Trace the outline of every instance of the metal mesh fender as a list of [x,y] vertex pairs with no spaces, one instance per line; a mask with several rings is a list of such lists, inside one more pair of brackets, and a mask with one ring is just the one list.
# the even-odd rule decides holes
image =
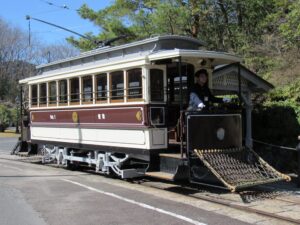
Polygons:
[[213,149],[203,150],[195,149],[194,151],[196,154],[208,169],[227,187],[233,192],[239,189],[255,186],[260,184],[264,184],[283,180],[290,181],[291,179],[290,177],[277,171],[260,157],[251,149],[243,147],[244,148],[220,149]]

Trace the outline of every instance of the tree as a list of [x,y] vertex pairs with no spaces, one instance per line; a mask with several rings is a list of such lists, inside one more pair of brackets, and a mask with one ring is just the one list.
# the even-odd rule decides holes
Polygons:
[[285,44],[284,48],[285,47],[289,48],[297,46],[299,49],[300,45],[300,27],[299,23],[300,19],[300,1],[298,0],[292,0],[288,1],[280,0],[276,2],[277,10],[272,14],[268,16],[268,24],[272,24],[272,30],[278,34],[281,35],[284,40]]
[[9,122],[10,123],[12,118],[10,110],[4,105],[1,105],[0,103],[0,132],[2,132],[9,126]]
[[64,42],[62,42],[60,43],[53,44],[47,45],[40,45],[40,46],[36,53],[36,61],[35,59],[36,64],[48,63],[58,60],[63,59],[77,55],[81,52],[80,51],[68,43]]
[[33,71],[32,68],[28,62],[32,61],[34,57],[32,49],[28,46],[26,37],[24,33],[19,29],[11,26],[4,21],[0,19],[0,100],[12,101],[15,99],[17,80],[26,76],[31,75]]
[[28,42],[28,35],[19,28],[11,25],[0,18],[0,101],[14,102],[16,97],[19,93],[18,88],[18,81],[27,77],[35,75],[35,65],[36,65],[76,55],[80,52],[78,50],[66,43],[62,43],[49,45],[46,45],[40,42],[33,35],[32,37],[31,46]]
[[[264,41],[260,38],[264,31],[263,23],[266,17],[276,11],[276,0],[255,0],[251,1],[231,0],[142,0],[135,1],[131,0],[115,0],[111,5],[104,9],[97,11],[90,8],[85,3],[79,10],[79,15],[84,19],[90,20],[91,22],[100,27],[100,33],[96,35],[86,34],[96,40],[103,40],[122,35],[127,35],[127,41],[145,38],[155,35],[168,34],[174,34],[190,36],[201,39],[207,42],[209,48],[220,49],[229,51],[231,50],[235,51],[244,47],[250,48],[250,45],[254,43],[261,43]],[[88,50],[97,47],[95,44],[81,38],[77,39],[71,37],[67,40],[75,46],[83,50]]]

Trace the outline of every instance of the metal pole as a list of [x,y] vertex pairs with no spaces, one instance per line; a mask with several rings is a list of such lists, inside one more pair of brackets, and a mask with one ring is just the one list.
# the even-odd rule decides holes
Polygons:
[[20,102],[21,93],[20,95],[21,90],[20,88],[19,90],[20,92],[18,92],[16,98],[15,97],[16,111],[16,119],[15,124],[16,122],[15,126],[16,125],[15,133],[19,133],[19,129],[20,113],[20,106],[21,100]]
[[30,20],[28,20],[28,24],[29,34],[28,38],[30,39],[28,39],[29,43],[29,47],[31,44],[31,29]]
[[179,57],[178,59],[177,68],[178,66],[178,71],[180,78],[180,125],[181,123],[180,130],[180,142],[181,142],[180,146],[181,158],[183,158],[183,149],[184,151],[183,142],[183,128],[184,130],[183,122],[184,124],[183,120],[182,115],[183,117],[183,90],[182,73],[182,64],[181,57]]
[[183,86],[182,81],[182,66],[181,57],[179,57],[178,66],[178,71],[180,78],[180,111],[184,110],[183,109],[183,91],[182,91],[183,89],[182,84]]
[[296,148],[297,149],[298,157],[298,173],[297,186],[300,187],[300,136],[299,134],[298,139],[299,142]]
[[20,117],[21,133],[21,141],[23,141],[23,87],[24,86],[20,85]]
[[241,105],[242,98],[241,93],[241,72],[240,63],[238,63],[238,94],[240,102],[240,107]]

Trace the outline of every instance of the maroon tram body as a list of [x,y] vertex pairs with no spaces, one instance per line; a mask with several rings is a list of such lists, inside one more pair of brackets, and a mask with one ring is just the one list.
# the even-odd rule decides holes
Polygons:
[[[226,53],[203,50],[203,42],[192,38],[177,36],[161,36],[114,47],[105,47],[90,51],[69,59],[62,60],[37,67],[38,75],[19,81],[28,91],[28,116],[23,131],[28,131],[27,143],[32,146],[37,146],[44,155],[43,162],[54,162],[67,166],[78,164],[84,164],[95,168],[97,172],[108,174],[113,172],[122,178],[130,178],[148,175],[173,180],[184,180],[200,183],[207,183],[208,178],[213,177],[215,181],[233,190],[239,187],[229,183],[212,162],[205,158],[206,151],[214,151],[225,148],[232,153],[234,149],[252,148],[251,126],[251,93],[255,91],[268,91],[272,86],[241,65],[239,57]],[[195,81],[194,72],[203,68],[209,72],[209,86],[215,94],[235,96],[242,102],[202,111],[188,111],[189,93]],[[250,181],[240,187],[252,186],[259,183],[287,179],[284,175],[272,170],[279,177],[265,178],[257,181]],[[242,114],[241,105],[245,105],[246,114]],[[242,129],[242,117],[246,123]]]

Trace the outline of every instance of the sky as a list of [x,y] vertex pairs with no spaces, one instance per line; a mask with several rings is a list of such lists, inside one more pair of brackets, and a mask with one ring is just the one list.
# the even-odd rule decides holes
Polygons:
[[[12,25],[21,28],[25,33],[29,33],[28,22],[25,18],[28,15],[34,18],[46,21],[69,29],[82,34],[88,32],[99,33],[99,29],[90,22],[81,18],[76,11],[84,3],[95,10],[103,9],[112,3],[112,0],[0,0],[0,18]],[[39,40],[48,44],[63,43],[66,37],[72,36],[73,34],[37,21],[30,20],[31,34],[37,37]],[[66,5],[69,9],[64,8]]]

